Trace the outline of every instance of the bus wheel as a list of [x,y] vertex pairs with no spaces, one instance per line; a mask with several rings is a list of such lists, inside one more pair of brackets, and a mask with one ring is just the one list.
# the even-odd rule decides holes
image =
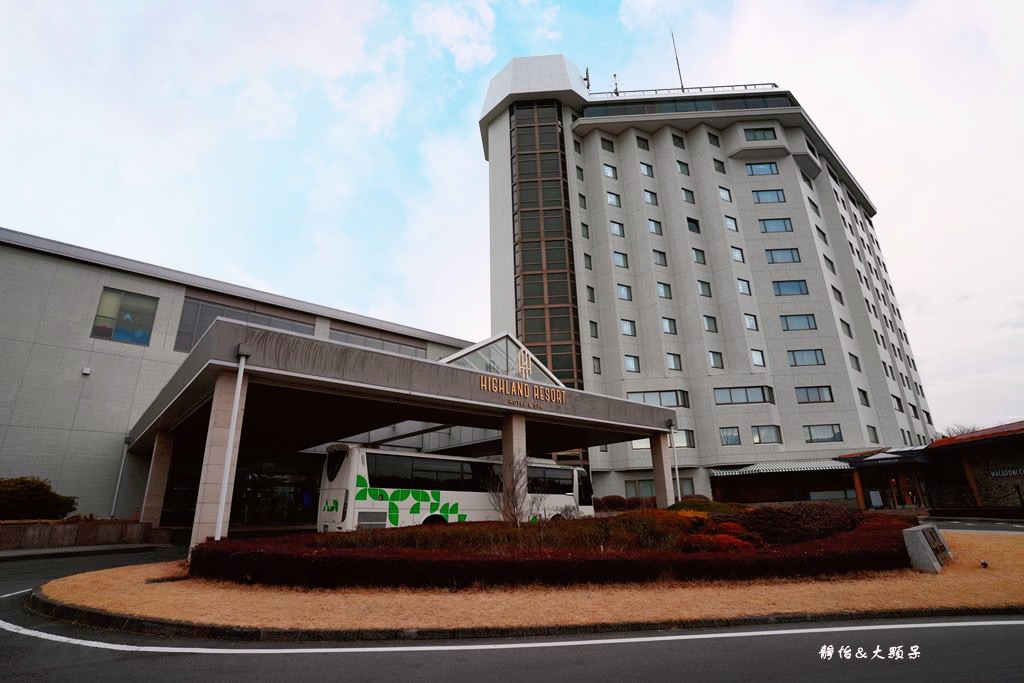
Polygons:
[[553,521],[556,520],[563,520],[564,518],[562,514],[555,513],[557,514],[552,515],[549,519]]
[[442,517],[438,515],[432,515],[423,520],[422,525],[435,525],[446,524],[447,520]]

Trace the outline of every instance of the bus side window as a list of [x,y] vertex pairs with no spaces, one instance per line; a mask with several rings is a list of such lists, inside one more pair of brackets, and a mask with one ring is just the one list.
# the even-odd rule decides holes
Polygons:
[[328,482],[333,482],[337,476],[348,454],[348,449],[338,450],[328,453],[327,458],[327,463],[326,474]]

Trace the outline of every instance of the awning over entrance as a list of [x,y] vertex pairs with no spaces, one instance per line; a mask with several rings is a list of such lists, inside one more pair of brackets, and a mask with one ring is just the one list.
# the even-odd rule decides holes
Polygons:
[[729,468],[723,467],[709,468],[709,476],[718,477],[757,474],[761,474],[829,470],[847,470],[851,469],[847,463],[829,459],[810,459],[806,460],[794,460],[767,462]]
[[502,456],[505,465],[535,455],[650,438],[659,505],[667,505],[671,479],[667,462],[669,424],[675,415],[673,410],[563,387],[516,341],[499,336],[442,362],[396,354],[220,318],[214,322],[129,433],[128,451],[153,454],[142,513],[146,521],[159,521],[172,462],[181,457],[194,457],[199,494],[193,526],[193,544],[212,534],[218,537],[229,522],[227,512],[239,457],[257,463],[299,454],[317,446],[400,424],[405,431],[377,439],[381,441],[451,425],[495,436],[467,444],[447,444],[431,452]]

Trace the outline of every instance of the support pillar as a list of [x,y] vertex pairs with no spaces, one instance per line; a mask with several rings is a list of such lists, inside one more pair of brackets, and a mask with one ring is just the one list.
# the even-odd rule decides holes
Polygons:
[[960,457],[966,479],[972,493],[976,507],[981,507],[981,498],[975,476],[965,456],[961,455]]
[[669,438],[667,433],[655,433],[650,436],[652,467],[657,508],[666,508],[674,502],[674,494],[671,464],[671,455],[669,449]]
[[852,471],[853,481],[858,508],[860,511],[864,511],[868,509],[864,492],[862,480],[859,470],[855,468]]
[[173,435],[165,431],[158,431],[155,436],[152,455],[140,516],[140,523],[151,523],[153,527],[159,527],[173,450]]
[[[218,376],[215,384],[201,474],[190,547],[194,546],[215,535],[221,486],[224,476],[224,467],[237,373],[233,371],[225,371]],[[243,376],[230,465],[227,479],[228,483],[223,522],[224,530],[228,528],[231,504],[248,381],[248,377]]]
[[[508,500],[527,501],[527,476],[526,417],[521,414],[511,414],[504,418],[502,426],[502,478],[504,488],[511,484],[519,489],[513,494],[503,488],[503,495],[512,497]],[[519,512],[526,512],[525,508]]]

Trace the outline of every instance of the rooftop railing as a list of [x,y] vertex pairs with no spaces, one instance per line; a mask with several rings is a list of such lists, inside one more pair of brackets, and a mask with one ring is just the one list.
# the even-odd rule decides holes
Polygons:
[[743,84],[678,88],[671,88],[636,90],[618,90],[602,92],[590,92],[590,98],[639,97],[679,95],[709,93],[722,93],[779,89],[778,83],[756,83],[754,84]]

